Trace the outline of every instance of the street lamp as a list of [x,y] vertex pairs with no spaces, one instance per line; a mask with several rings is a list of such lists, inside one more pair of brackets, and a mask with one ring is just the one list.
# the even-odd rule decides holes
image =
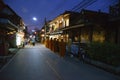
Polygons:
[[35,21],[37,21],[37,18],[35,17],[31,18]]

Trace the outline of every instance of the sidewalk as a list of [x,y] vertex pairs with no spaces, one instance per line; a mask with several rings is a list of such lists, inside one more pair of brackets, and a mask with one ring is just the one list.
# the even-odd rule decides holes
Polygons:
[[17,52],[19,49],[17,48],[11,48],[10,47],[9,52],[7,56],[0,56],[0,69],[13,57]]
[[85,61],[83,61],[79,59],[75,56],[65,55],[64,59],[75,64],[79,65],[79,63],[83,63],[84,65],[84,63],[92,65],[103,70],[113,74],[119,77],[120,80],[120,66],[118,67],[114,67],[110,65],[108,65],[104,63],[97,61],[86,58],[83,60]]
[[101,62],[88,59],[84,60],[89,64],[93,65],[104,70],[112,73],[116,75],[120,76],[120,66],[116,67],[114,67],[112,66]]
[[[117,76],[118,76],[119,80],[120,78],[120,67],[114,67],[110,65],[108,65],[104,63],[97,61],[86,58],[85,57],[84,61],[81,60],[75,56],[72,56],[67,54],[62,58],[65,60],[76,65],[85,64],[87,64],[95,67],[100,69],[109,73],[111,73]],[[54,53],[58,55],[59,57],[59,53],[57,52],[55,52],[51,51]]]
[[[0,69],[8,62],[9,62],[10,59],[18,52],[20,48],[9,48],[9,52],[7,56],[0,56]],[[25,48],[39,48],[39,44],[37,42],[35,46],[29,44],[24,47]]]
[[[103,69],[103,70],[114,74],[120,76],[120,66],[116,67],[103,63],[99,61],[97,61],[90,59],[87,57],[84,58],[84,62],[85,63],[86,63],[94,66],[98,68]],[[72,62],[74,61],[76,63],[77,61],[77,63],[81,62],[82,61],[83,62],[82,60],[80,62],[80,58],[79,59],[76,55],[70,54],[72,55],[68,54],[67,53],[66,51],[64,59]],[[58,52],[51,51],[54,53],[60,55],[60,53]],[[75,51],[77,50],[73,50],[73,54]],[[48,49],[49,49],[49,48],[48,47]]]

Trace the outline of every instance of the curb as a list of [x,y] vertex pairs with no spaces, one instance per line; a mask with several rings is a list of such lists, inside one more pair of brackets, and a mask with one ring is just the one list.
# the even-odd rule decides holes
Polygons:
[[120,66],[116,67],[114,67],[112,66],[101,62],[88,59],[85,59],[85,63],[86,62],[100,68],[112,73],[117,75],[120,76]]
[[9,60],[20,50],[18,49],[10,49],[9,51],[9,55],[4,56],[0,56],[0,70],[8,61],[9,63]]

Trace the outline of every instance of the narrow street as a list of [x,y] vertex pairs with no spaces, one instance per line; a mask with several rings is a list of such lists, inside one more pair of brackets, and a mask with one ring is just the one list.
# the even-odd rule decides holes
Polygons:
[[[45,45],[39,44],[34,45],[36,46],[32,46],[26,45],[24,49],[20,49],[12,59],[0,70],[0,80],[119,80],[118,77],[112,74],[97,68],[91,65],[84,63],[81,62],[76,60],[76,62],[73,58],[70,58],[66,59],[66,57],[64,58],[59,57],[58,54],[56,54],[51,51],[44,46]],[[72,59],[73,59],[73,61],[71,60],[68,59]]]

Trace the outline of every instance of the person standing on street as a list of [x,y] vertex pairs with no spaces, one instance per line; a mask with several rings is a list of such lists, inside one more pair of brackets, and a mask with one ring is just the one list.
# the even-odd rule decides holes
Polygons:
[[35,36],[33,34],[32,39],[32,45],[35,46]]

